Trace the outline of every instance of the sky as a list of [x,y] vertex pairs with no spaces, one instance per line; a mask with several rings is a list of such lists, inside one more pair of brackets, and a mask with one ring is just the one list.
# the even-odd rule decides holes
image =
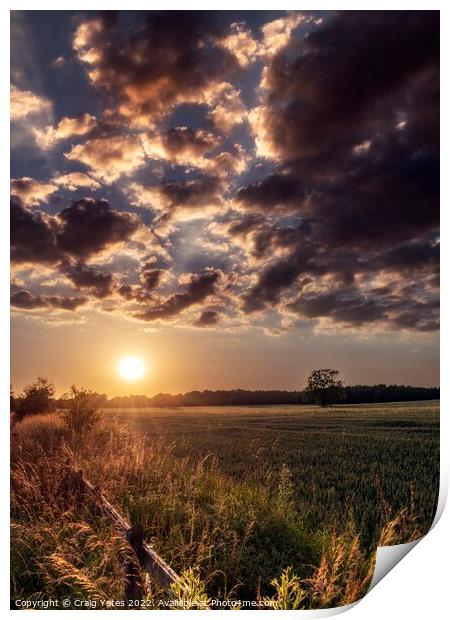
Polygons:
[[[312,368],[336,367],[347,384],[399,383],[429,386],[439,384],[439,15],[438,11],[341,12],[231,11],[141,12],[12,11],[11,16],[11,381],[16,392],[39,375],[52,379],[59,394],[74,384],[111,395],[175,393],[196,389],[302,389]],[[117,374],[117,363],[130,354],[141,358],[147,368],[142,378],[130,384]]]

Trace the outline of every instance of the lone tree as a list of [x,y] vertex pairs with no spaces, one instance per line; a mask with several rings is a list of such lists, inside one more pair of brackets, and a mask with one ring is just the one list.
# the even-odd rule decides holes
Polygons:
[[55,389],[53,384],[49,382],[46,378],[38,377],[34,382],[26,386],[19,399],[18,415],[21,417],[28,415],[43,413],[48,413],[54,409],[54,397]]
[[322,407],[326,407],[343,400],[344,393],[342,380],[338,379],[339,371],[334,369],[320,369],[318,370],[313,370],[308,380],[307,387],[307,391],[311,394],[314,401]]

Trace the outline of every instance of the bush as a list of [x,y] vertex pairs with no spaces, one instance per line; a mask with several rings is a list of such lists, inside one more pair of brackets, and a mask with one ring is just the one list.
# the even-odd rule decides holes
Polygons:
[[19,418],[29,415],[48,413],[54,409],[54,403],[53,399],[55,391],[54,385],[45,378],[39,376],[33,383],[26,386],[19,400],[18,413]]
[[80,389],[73,385],[71,388],[71,405],[69,409],[63,413],[62,417],[65,424],[72,434],[78,435],[90,430],[98,422],[100,415],[98,408],[98,400],[97,395],[90,390]]

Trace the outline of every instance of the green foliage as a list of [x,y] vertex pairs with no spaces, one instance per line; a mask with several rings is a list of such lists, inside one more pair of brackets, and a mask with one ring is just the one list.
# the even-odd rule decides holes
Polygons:
[[273,578],[270,583],[275,588],[276,592],[275,596],[265,599],[264,606],[277,610],[293,610],[304,609],[303,602],[307,593],[301,587],[301,580],[293,573],[292,566],[284,569],[279,579]]
[[80,435],[92,429],[94,425],[98,422],[100,415],[97,408],[98,404],[97,395],[90,390],[80,389],[73,385],[71,388],[71,401],[70,408],[64,412],[62,417],[67,427],[73,435]]
[[338,402],[341,402],[344,396],[343,384],[341,380],[338,379],[339,371],[332,369],[322,369],[318,370],[313,370],[307,382],[307,390],[312,396],[315,402],[321,406],[326,407]]
[[26,386],[23,393],[20,395],[18,411],[19,418],[24,416],[51,412],[54,408],[54,404],[53,399],[55,391],[54,385],[45,378],[39,376],[34,382]]
[[200,576],[199,569],[195,567],[187,569],[180,574],[180,578],[176,583],[172,585],[172,591],[175,597],[175,607],[182,609],[207,609],[211,603],[211,599],[207,594],[205,585]]

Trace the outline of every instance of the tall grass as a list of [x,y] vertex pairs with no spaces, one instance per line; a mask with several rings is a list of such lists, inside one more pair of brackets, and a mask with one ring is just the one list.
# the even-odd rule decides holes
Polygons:
[[[255,600],[278,609],[324,607],[347,604],[361,597],[369,586],[374,564],[374,550],[362,549],[359,536],[351,520],[341,529],[314,529],[306,524],[296,504],[291,472],[284,463],[277,471],[267,465],[236,480],[222,471],[214,454],[202,458],[176,457],[173,446],[161,440],[138,435],[125,424],[105,421],[76,436],[57,414],[26,418],[17,426],[12,448],[12,527],[11,584],[12,598],[65,598],[124,599],[124,568],[135,561],[124,538],[115,534],[109,522],[63,494],[60,480],[68,457],[95,484],[99,485],[110,501],[133,523],[141,522],[146,538],[183,579],[174,594],[181,599],[190,590],[200,607],[215,599],[240,599]],[[382,535],[385,545],[416,534],[413,516],[405,511],[398,515],[389,515]],[[167,598],[156,584],[141,575],[146,595],[161,600]]]

